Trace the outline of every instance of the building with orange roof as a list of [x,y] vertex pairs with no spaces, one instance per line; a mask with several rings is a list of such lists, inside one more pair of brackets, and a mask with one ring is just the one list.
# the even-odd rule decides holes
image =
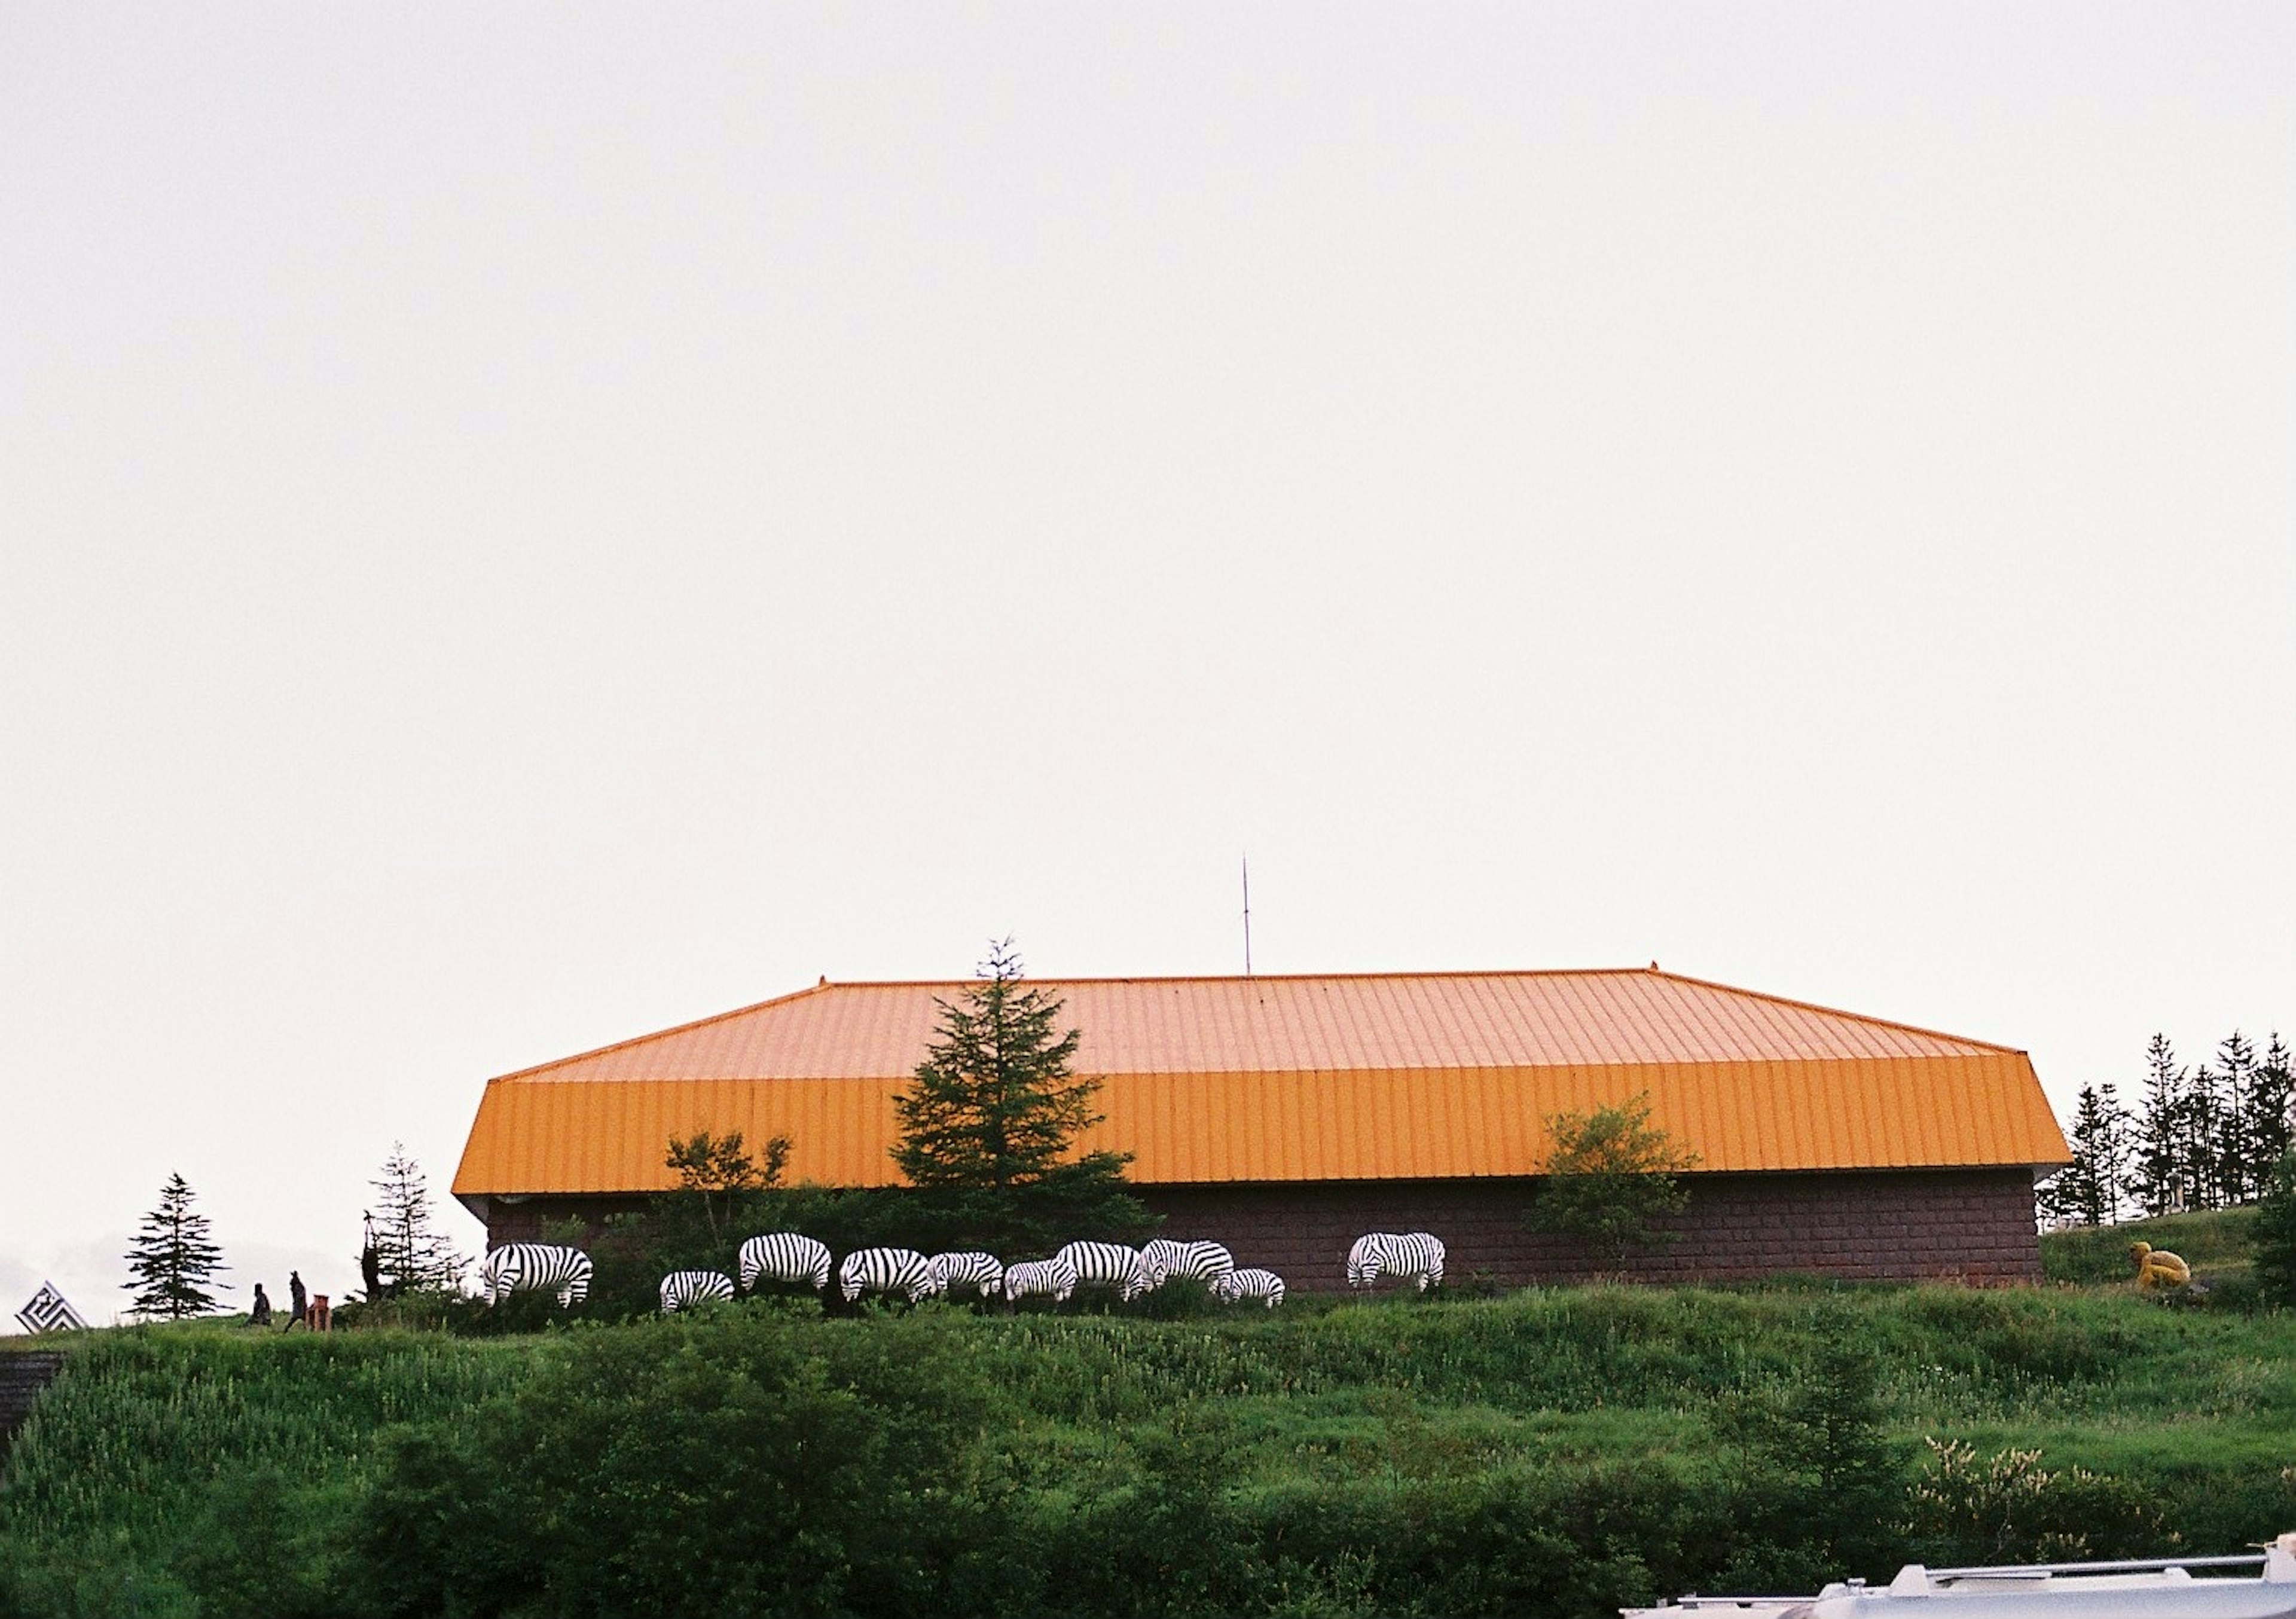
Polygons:
[[[1646,1095],[1655,1123],[1698,1157],[1678,1240],[1639,1256],[1629,1268],[1653,1277],[1722,1280],[1791,1271],[1851,1277],[1955,1276],[1986,1281],[2038,1279],[2033,1183],[2070,1155],[2024,1051],[1651,969],[1029,981],[1058,995],[1081,1037],[1075,1069],[1099,1081],[1102,1120],[1083,1144],[1133,1154],[1128,1175],[1174,1237],[1210,1237],[1305,1288],[1337,1287],[1348,1242],[1366,1229],[1429,1229],[1450,1246],[1452,1274],[1518,1282],[1585,1273],[1587,1257],[1521,1223],[1551,1147],[1546,1120]],[[894,1185],[895,1100],[933,1036],[939,1007],[968,983],[824,983],[811,989],[489,1081],[453,1186],[487,1226],[491,1244],[532,1235],[549,1216],[601,1217],[675,1184],[662,1160],[668,1140],[700,1130],[791,1139],[790,1178],[848,1188]]]

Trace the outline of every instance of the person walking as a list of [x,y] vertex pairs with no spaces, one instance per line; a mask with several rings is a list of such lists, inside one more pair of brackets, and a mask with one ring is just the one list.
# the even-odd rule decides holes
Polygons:
[[254,1285],[253,1301],[250,1314],[250,1326],[256,1328],[268,1328],[272,1324],[273,1308],[262,1283],[258,1282]]
[[290,1330],[299,1322],[304,1322],[308,1312],[308,1295],[298,1271],[291,1270],[290,1281],[291,1312]]

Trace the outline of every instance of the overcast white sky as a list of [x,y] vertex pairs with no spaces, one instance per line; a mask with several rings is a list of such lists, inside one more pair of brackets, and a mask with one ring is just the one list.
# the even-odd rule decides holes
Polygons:
[[95,1317],[121,1307],[119,1252],[170,1170],[190,1178],[245,1282],[348,1288],[367,1176],[402,1138],[445,1190],[486,1076],[832,977],[961,977],[1005,932],[1044,975],[1236,970],[1238,854],[1249,851],[1262,971],[1664,964],[1666,968],[2028,1047],[2061,1106],[2084,1082],[2133,1079],[2154,1028],[2194,1050],[2296,1015],[2296,12],[2284,5],[1618,5],[53,8],[0,12],[0,1318],[50,1275]]

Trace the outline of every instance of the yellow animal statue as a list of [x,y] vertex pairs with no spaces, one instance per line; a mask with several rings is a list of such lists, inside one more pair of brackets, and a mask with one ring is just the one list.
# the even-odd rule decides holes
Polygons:
[[2192,1279],[2191,1268],[2181,1257],[2169,1251],[2153,1249],[2147,1242],[2138,1241],[2131,1245],[2129,1252],[2136,1264],[2139,1288],[2149,1288],[2164,1285],[2182,1287],[2189,1285]]

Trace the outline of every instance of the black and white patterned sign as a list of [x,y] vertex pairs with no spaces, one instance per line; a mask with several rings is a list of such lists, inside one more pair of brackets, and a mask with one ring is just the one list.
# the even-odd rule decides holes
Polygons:
[[52,1282],[45,1282],[30,1301],[15,1317],[29,1332],[37,1334],[57,1330],[86,1329],[86,1324]]

